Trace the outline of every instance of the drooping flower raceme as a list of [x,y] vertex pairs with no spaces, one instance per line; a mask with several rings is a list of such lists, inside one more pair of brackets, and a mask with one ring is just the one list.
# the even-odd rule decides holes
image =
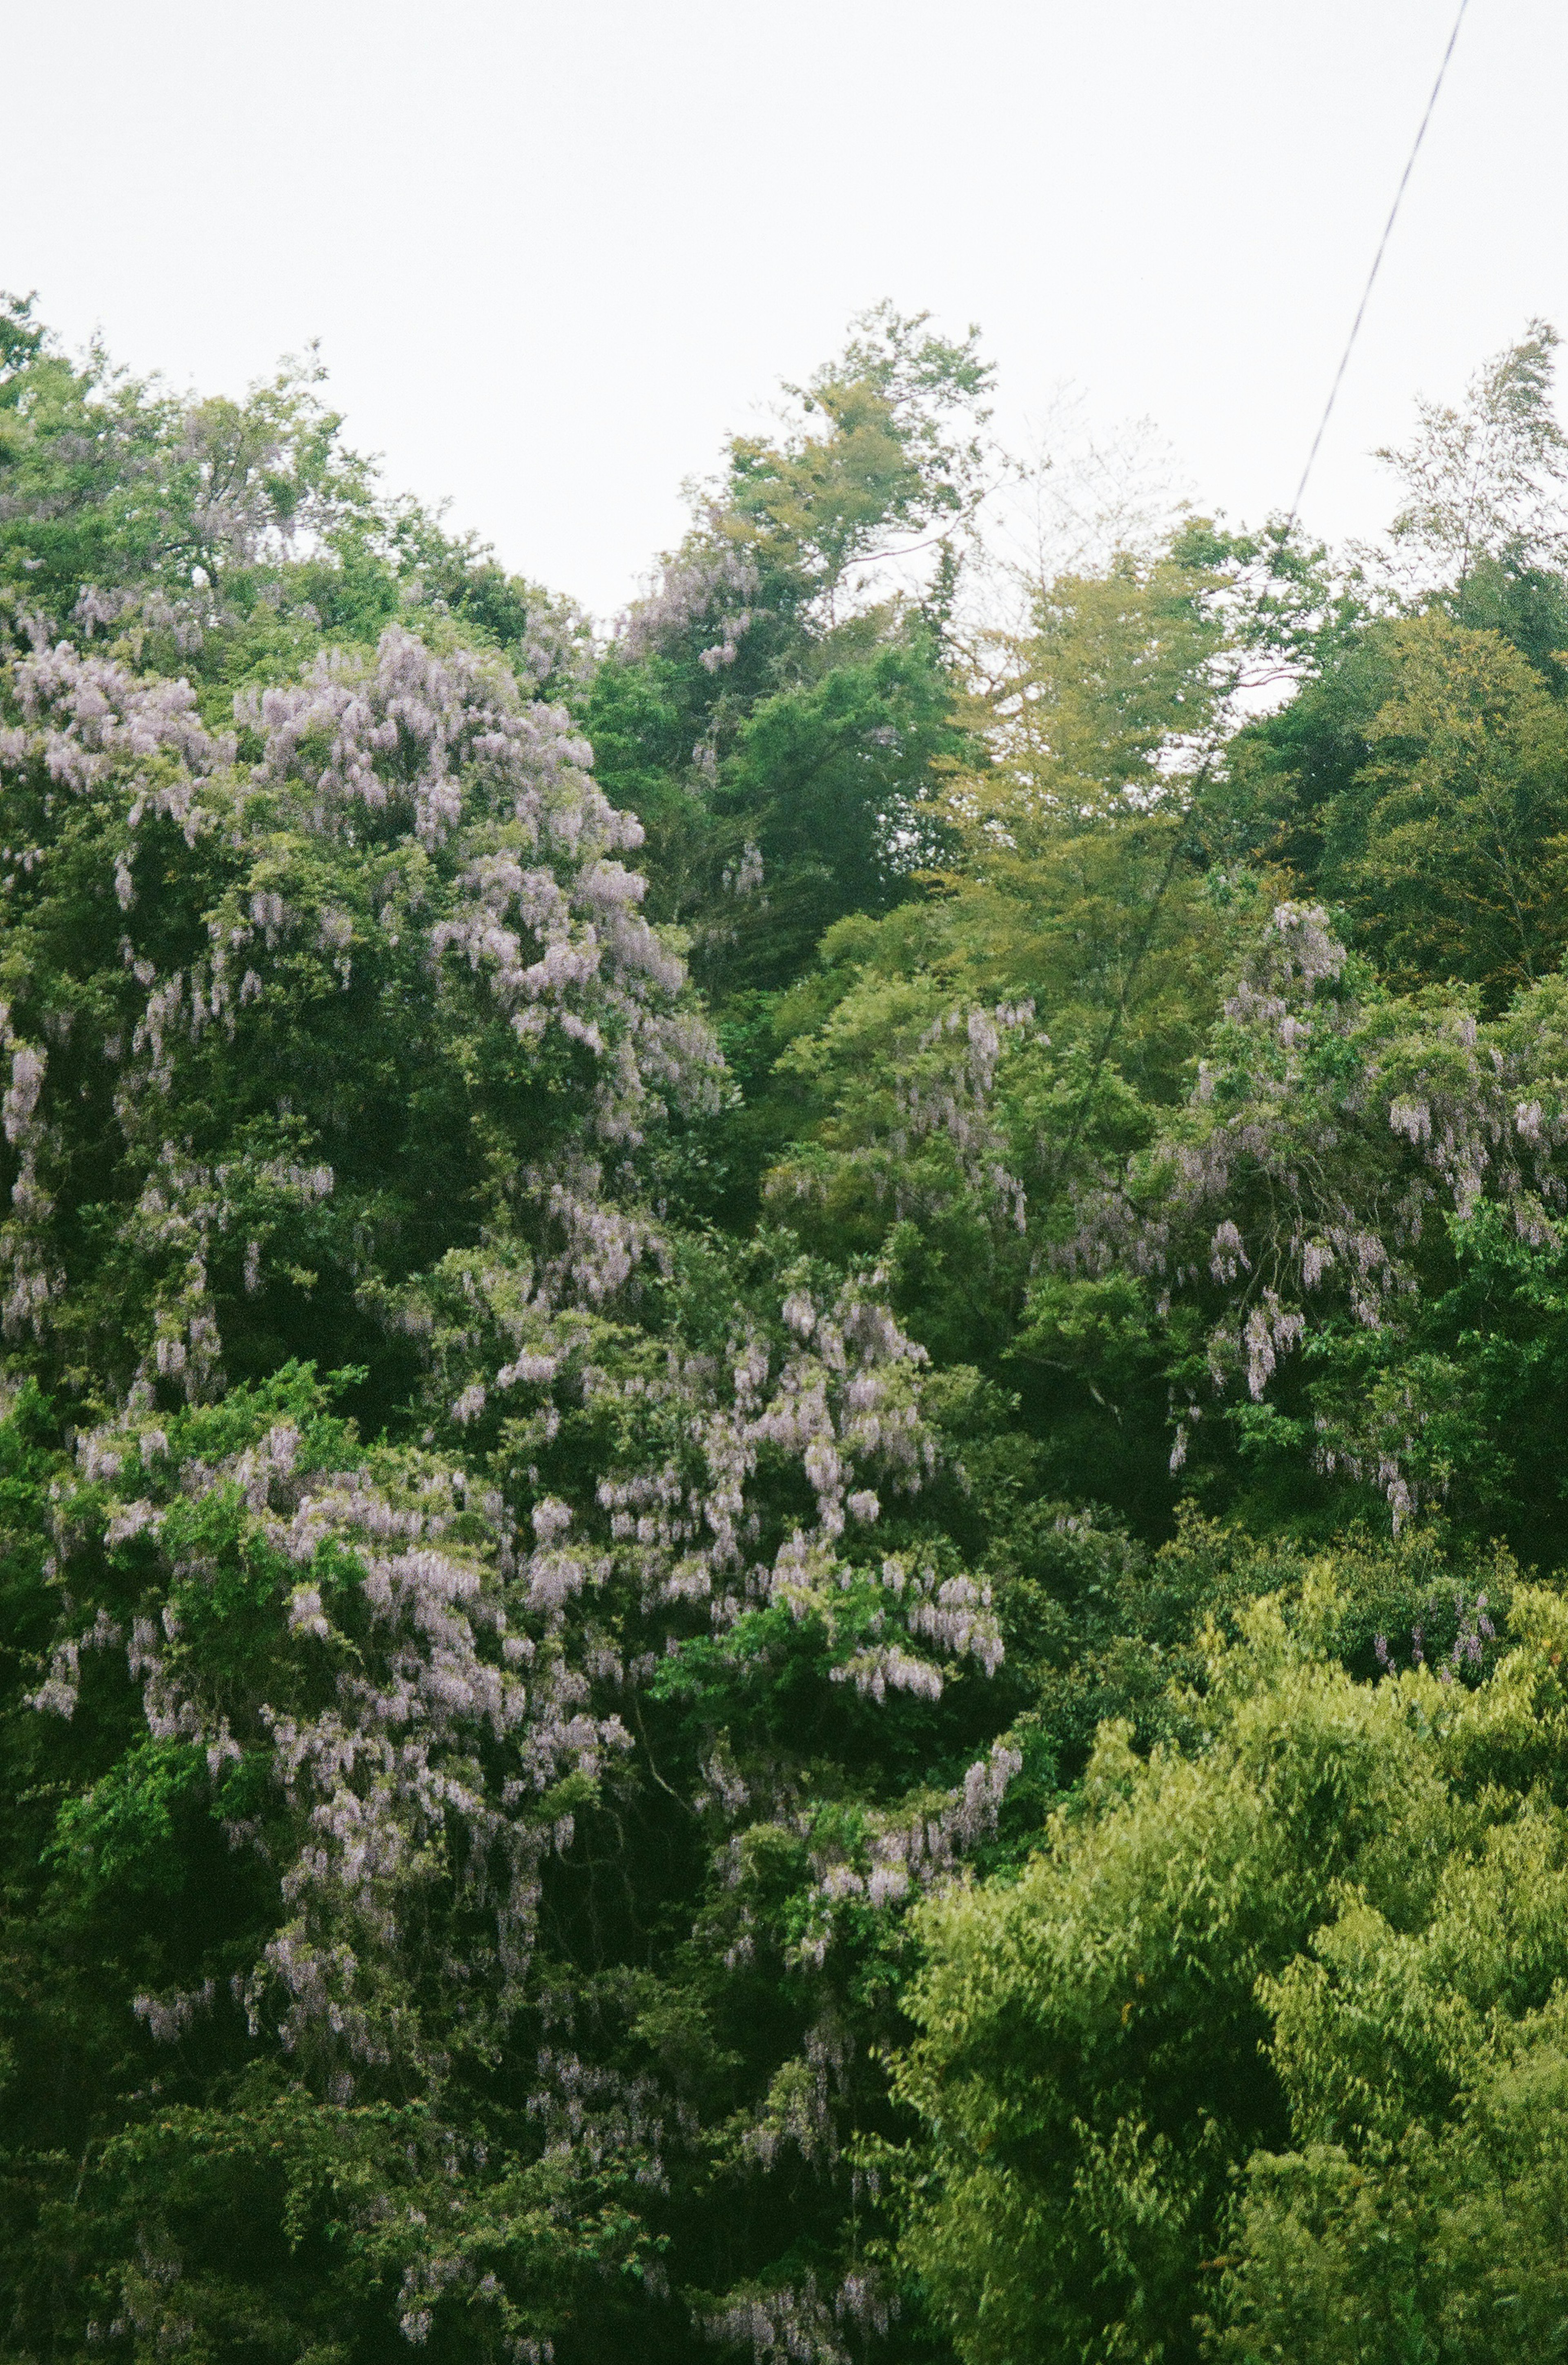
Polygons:
[[[712,1093],[717,1054],[686,999],[682,966],[638,912],[643,881],[624,862],[642,832],[595,788],[588,751],[561,710],[527,702],[502,664],[459,648],[440,656],[404,631],[388,631],[373,660],[326,655],[302,682],[241,699],[238,734],[209,732],[186,683],[138,679],[113,660],[62,644],[19,657],[10,670],[16,723],[0,734],[1,886],[6,918],[3,1011],[10,1206],[0,1239],[8,1332],[36,1334],[48,1362],[90,1320],[92,1255],[61,1211],[105,1195],[95,1167],[113,1139],[115,1224],[95,1246],[125,1267],[114,1303],[141,1294],[140,1354],[122,1384],[177,1375],[195,1395],[217,1385],[237,1304],[285,1272],[341,1260],[348,1286],[375,1230],[429,1231],[455,1194],[496,1201],[551,1254],[546,1283],[558,1296],[601,1298],[629,1279],[650,1245],[635,1159],[666,1106]],[[441,1160],[410,1141],[421,1063],[439,1057],[454,1107]],[[364,1100],[381,1042],[379,1090]]]
[[[823,2095],[812,2173],[843,2176],[840,1993],[852,1951],[992,1831],[1019,1756],[969,1725],[941,1771],[823,1819],[799,1753],[756,1709],[774,1679],[818,1698],[817,1750],[872,1719],[921,1731],[962,1674],[986,1681],[1002,1658],[996,1608],[927,1504],[960,1481],[930,1418],[924,1354],[888,1312],[883,1277],[833,1278],[801,1261],[728,1293],[698,1322],[656,1201],[661,1119],[713,1099],[719,1066],[672,949],[641,916],[635,824],[602,799],[566,715],[529,702],[495,660],[387,633],[373,658],[323,657],[305,679],[241,700],[233,737],[208,730],[193,692],[64,645],[17,661],[0,775],[8,1215],[1,1237],[13,1353],[63,1393],[95,1373],[56,1505],[60,1627],[33,1693],[39,1715],[92,1721],[80,1702],[110,1676],[133,1690],[140,1739],[62,1826],[84,1866],[138,1782],[200,1801],[274,1898],[268,1926],[127,1999],[149,2042],[219,2041],[274,2050],[324,2111],[420,2095],[421,2135],[388,2151],[355,2225],[365,2243],[398,2244],[405,2334],[421,2340],[449,2305],[493,2303],[524,2348],[534,2171],[614,2191],[623,2224],[709,2141],[673,2083],[614,2023],[617,1968],[589,1978],[549,1909],[617,1820],[674,1789],[707,1872],[704,1932],[726,1978],[773,1945],[805,1984],[800,2076]],[[458,2090],[505,2046],[520,2061],[516,2118],[484,2177],[520,2178],[493,2267],[460,2250],[420,2183],[471,2142]],[[299,1363],[367,1369],[370,1413],[420,1444],[365,1452]],[[724,2106],[739,2173],[766,2172],[792,2066]],[[959,1055],[982,1082],[1016,1014],[980,1014]],[[972,1084],[912,1120],[962,1133]],[[782,1910],[755,1875],[776,1844],[793,1866]]]
[[[1260,1403],[1286,1361],[1310,1333],[1347,1334],[1392,1345],[1421,1303],[1428,1265],[1449,1234],[1492,1203],[1520,1243],[1546,1242],[1568,1203],[1561,1154],[1568,1136],[1560,983],[1537,988],[1508,1018],[1483,1027],[1462,993],[1399,1000],[1350,959],[1318,906],[1279,906],[1239,972],[1187,1104],[1170,1115],[1152,1146],[1078,1199],[1078,1227],[1054,1254],[1059,1271],[1093,1279],[1115,1272],[1140,1275],[1162,1320],[1180,1299],[1201,1306],[1208,1317],[1199,1364],[1179,1387],[1173,1469],[1182,1466],[1193,1424],[1230,1390]],[[1377,1485],[1398,1522],[1414,1505],[1424,1411],[1407,1381],[1379,1394],[1353,1373],[1334,1397],[1319,1387],[1318,1461]]]

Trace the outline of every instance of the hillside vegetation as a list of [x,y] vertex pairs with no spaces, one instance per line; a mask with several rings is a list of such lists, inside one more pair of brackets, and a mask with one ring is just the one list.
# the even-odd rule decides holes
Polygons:
[[1395,515],[1378,545],[1335,555],[1292,529],[1115,509],[1032,568],[1005,564],[980,350],[880,309],[762,433],[734,438],[643,598],[608,631],[382,485],[303,364],[235,401],[194,399],[64,351],[19,300],[0,310],[0,2359],[7,2365],[1474,2365],[1568,2357],[1568,460],[1540,323],[1390,454]]

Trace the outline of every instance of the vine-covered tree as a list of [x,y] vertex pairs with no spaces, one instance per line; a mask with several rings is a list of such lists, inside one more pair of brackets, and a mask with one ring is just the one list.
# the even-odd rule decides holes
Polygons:
[[610,632],[398,498],[346,443],[313,356],[229,402],[69,356],[18,299],[0,318],[0,2361],[379,2365],[391,2357],[822,2365],[1455,2358],[1561,2350],[1562,1403],[1568,1362],[1562,532],[1551,331],[1537,324],[1395,456],[1406,495],[1386,549],[1335,559],[1282,525],[1236,534],[1183,512],[1122,548],[1114,518],[1009,619],[984,611],[988,370],[977,348],[884,308],[697,493],[689,536]]

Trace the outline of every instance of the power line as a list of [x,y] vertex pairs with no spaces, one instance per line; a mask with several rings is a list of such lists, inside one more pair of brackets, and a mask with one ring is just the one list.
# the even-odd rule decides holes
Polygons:
[[[1240,680],[1245,656],[1239,652],[1229,678],[1219,692],[1215,721],[1192,788],[1188,809],[1150,903],[1145,924],[1122,981],[1121,992],[1096,1050],[1064,1146],[1056,1161],[1056,1182],[1060,1182],[1086,1121],[1095,1087],[1124,1024],[1135,981],[1151,947],[1161,910],[1185,852],[1189,830],[1198,812],[1200,797],[1220,753],[1219,719]],[[1301,502],[1348,367],[1402,203],[1434,112],[1470,1],[1461,0],[1443,55],[1403,171],[1291,509],[1275,549],[1282,559],[1297,518]]]
[[1286,536],[1296,522],[1303,496],[1337,399],[1416,162],[1428,129],[1470,0],[1461,0],[1449,39],[1406,164],[1315,436],[1291,508],[1285,529]]

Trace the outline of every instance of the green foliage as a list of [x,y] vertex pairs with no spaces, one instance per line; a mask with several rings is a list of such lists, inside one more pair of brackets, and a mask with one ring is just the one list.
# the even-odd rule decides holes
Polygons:
[[1568,722],[1524,657],[1495,633],[1473,632],[1430,612],[1395,629],[1387,648],[1388,696],[1365,727],[1368,759],[1325,814],[1324,881],[1355,915],[1361,934],[1391,980],[1406,985],[1448,976],[1482,985],[1493,1004],[1547,972],[1561,957],[1562,861],[1568,811],[1563,801]]
[[373,518],[366,465],[338,447],[341,420],[314,392],[324,374],[313,357],[286,364],[274,379],[253,387],[243,404],[221,398],[192,403],[114,368],[99,345],[74,365],[32,319],[30,299],[5,298],[7,329],[0,351],[0,482],[5,485],[6,523],[0,532],[0,575],[63,623],[84,588],[179,595],[195,582],[218,592],[231,572],[285,555],[298,534],[329,538],[366,529]]
[[[937,841],[935,767],[971,745],[953,719],[956,682],[944,633],[944,586],[982,488],[980,425],[989,375],[970,338],[954,345],[884,308],[863,319],[842,357],[792,394],[796,409],[778,438],[734,438],[722,476],[700,492],[695,525],[591,683],[582,710],[607,789],[648,824],[655,910],[690,929],[697,973],[716,994],[784,985],[806,964],[822,931],[850,911],[886,909]],[[915,566],[911,588],[897,570]]]
[[1568,1371],[1568,1005],[1562,974],[1568,611],[1550,331],[1538,324],[1394,458],[1406,492],[1388,548],[1339,566],[1282,523],[1236,535],[1203,520],[1027,588],[1020,630],[989,630],[976,556],[994,454],[978,347],[881,308],[761,432],[733,439],[651,591],[610,633],[378,485],[305,360],[234,400],[196,400],[64,353],[17,300],[0,312],[0,2360],[375,2365],[404,2352],[541,2365],[870,2365],[1471,2360],[1562,2352],[1568,1812],[1561,1406]]
[[[921,1916],[932,1958],[907,2001],[921,2033],[898,2078],[929,2129],[928,2149],[907,2162],[913,2209],[905,2250],[966,2359],[1084,2357],[1197,2358],[1208,2309],[1224,2300],[1237,2325],[1219,2343],[1228,2356],[1350,2357],[1442,2311],[1445,2295],[1424,2285],[1411,2163],[1442,2157],[1449,2121],[1470,2123],[1467,2081],[1551,2038],[1562,1971],[1560,1602],[1529,1587],[1513,1590],[1514,1642],[1485,1681],[1467,1687],[1470,1662],[1359,1683],[1338,1655],[1361,1620],[1356,1581],[1383,1592],[1397,1574],[1364,1552],[1308,1571],[1298,1594],[1246,1611],[1238,1643],[1212,1640],[1203,1684],[1187,1696],[1200,1745],[1136,1753],[1126,1723],[1103,1726],[1079,1799],[1051,1819],[1046,1849],[1012,1881],[934,1900]],[[1483,2315],[1471,2265],[1449,2287]],[[1527,2175],[1551,2180],[1551,2161],[1532,2153]],[[1464,1598],[1476,1579],[1461,1565],[1450,1580]]]

